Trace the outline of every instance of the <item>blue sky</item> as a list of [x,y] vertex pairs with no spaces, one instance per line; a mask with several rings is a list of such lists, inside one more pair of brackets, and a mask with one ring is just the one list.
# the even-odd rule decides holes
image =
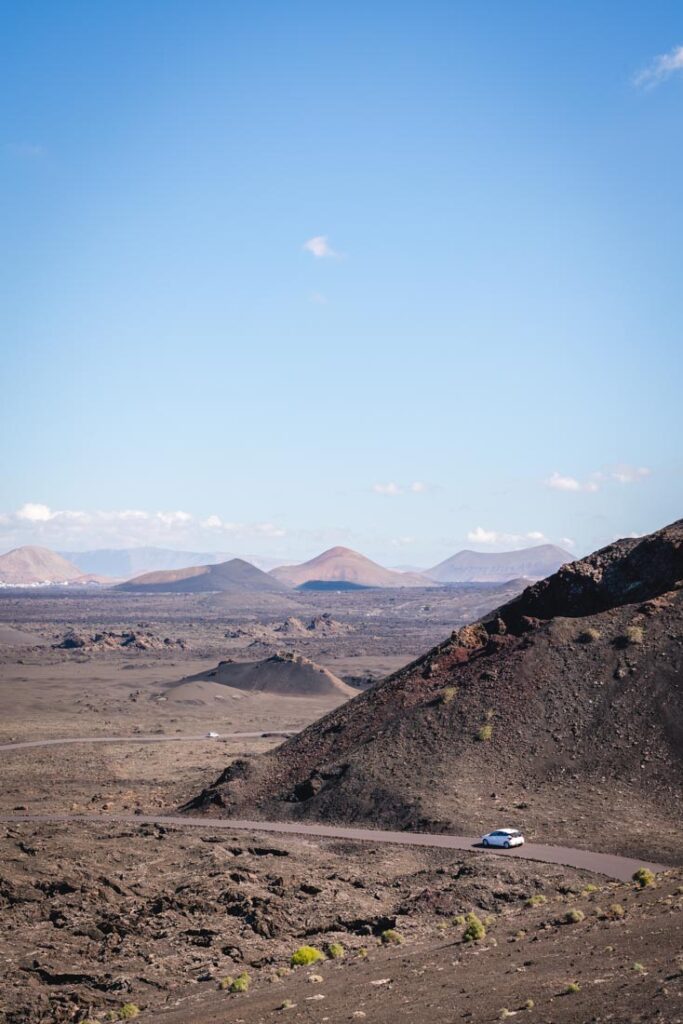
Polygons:
[[0,5],[0,195],[1,213],[0,328],[3,374],[0,548],[31,542],[70,548],[148,543],[288,558],[308,557],[332,543],[348,544],[391,564],[427,565],[464,546],[490,550],[552,540],[582,553],[618,536],[651,530],[683,514],[681,240],[683,229],[683,7],[673,3],[347,2],[18,1]]

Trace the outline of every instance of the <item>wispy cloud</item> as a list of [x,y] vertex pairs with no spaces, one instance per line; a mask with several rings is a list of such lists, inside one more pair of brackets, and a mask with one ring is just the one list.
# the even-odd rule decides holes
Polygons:
[[312,254],[316,259],[336,257],[340,255],[330,246],[327,235],[319,235],[311,238],[304,243],[303,249]]
[[599,485],[595,480],[581,481],[573,477],[554,472],[547,480],[546,483],[549,488],[562,491],[577,492],[583,491],[588,492],[595,492],[599,490]]
[[248,523],[224,519],[215,513],[201,519],[183,510],[151,511],[136,509],[108,510],[54,510],[44,503],[29,502],[14,511],[0,514],[0,546],[8,547],[26,543],[35,543],[64,548],[74,548],[106,546],[123,547],[140,545],[215,544],[218,538],[240,540],[272,539],[283,538],[287,531],[272,522],[256,522]]
[[618,464],[593,473],[585,480],[555,472],[545,481],[546,486],[552,489],[567,492],[578,492],[595,493],[599,491],[604,484],[614,483],[623,484],[631,484],[639,482],[650,476],[652,472],[648,467],[625,464]]
[[421,481],[414,481],[408,484],[399,484],[393,481],[387,482],[377,482],[372,485],[372,491],[377,494],[394,497],[405,494],[421,494],[426,493],[429,489],[429,485]]
[[534,530],[523,533],[506,532],[489,529],[478,526],[467,533],[467,540],[472,543],[491,546],[506,545],[512,547],[517,547],[531,544],[548,543],[548,538],[540,531]]
[[656,56],[650,64],[634,76],[634,83],[637,87],[649,89],[654,87],[676,73],[683,71],[683,46],[679,45],[675,47],[667,53]]

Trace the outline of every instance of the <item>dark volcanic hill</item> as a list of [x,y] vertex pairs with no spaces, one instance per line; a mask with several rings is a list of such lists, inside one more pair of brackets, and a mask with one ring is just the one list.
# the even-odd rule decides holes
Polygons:
[[289,586],[294,587],[314,583],[340,582],[370,587],[427,587],[435,585],[433,580],[415,573],[405,573],[386,569],[359,553],[348,548],[338,546],[327,550],[314,558],[299,565],[281,566],[271,570],[271,576]]
[[283,593],[286,588],[272,577],[244,560],[236,558],[223,563],[188,567],[182,569],[147,573],[119,585],[115,590],[139,593],[160,592],[183,593],[205,593],[212,592],[235,593],[243,592],[258,593]]
[[530,580],[542,579],[557,571],[562,565],[573,560],[574,556],[566,550],[551,544],[545,544],[514,551],[492,553],[462,550],[434,567],[426,571],[425,575],[441,583],[460,582],[501,582],[520,577]]
[[683,520],[643,539],[620,541],[564,568],[476,623],[463,628],[415,662],[329,714],[270,754],[236,762],[192,804],[214,813],[350,821],[414,829],[469,832],[513,823],[546,840],[570,840],[570,845],[665,853],[679,858],[683,807]]

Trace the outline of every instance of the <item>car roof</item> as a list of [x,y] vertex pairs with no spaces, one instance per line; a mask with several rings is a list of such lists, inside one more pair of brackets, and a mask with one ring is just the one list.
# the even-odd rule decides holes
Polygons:
[[494,830],[495,832],[504,833],[510,834],[515,833],[520,830],[513,828],[501,828]]

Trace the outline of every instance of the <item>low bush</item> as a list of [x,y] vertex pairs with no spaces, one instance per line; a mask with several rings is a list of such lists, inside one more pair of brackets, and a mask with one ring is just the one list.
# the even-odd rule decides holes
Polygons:
[[533,999],[530,998],[525,1001],[524,1005],[524,1009],[529,1010],[529,1011],[533,1009],[534,1009],[535,1004]]
[[644,867],[639,867],[634,873],[632,877],[635,882],[642,888],[655,885],[656,877],[652,871]]
[[592,883],[588,883],[582,891],[582,895],[588,895],[598,891],[599,887]]
[[491,740],[493,733],[493,728],[491,724],[486,724],[481,726],[476,735],[477,740],[481,742],[487,742]]
[[452,920],[452,924],[457,927],[461,927],[465,925],[466,922],[465,915],[456,915]]
[[342,959],[345,955],[345,947],[340,943],[330,943],[327,947],[326,953],[330,959]]
[[121,1006],[118,1015],[120,1020],[130,1020],[136,1018],[140,1013],[139,1007],[133,1003],[126,1003]]
[[402,934],[394,929],[385,929],[380,936],[380,941],[386,945],[396,945],[404,943],[404,938]]
[[546,904],[547,902],[547,897],[543,894],[538,893],[531,896],[527,899],[526,904],[529,907],[534,907]]
[[580,632],[577,639],[580,643],[589,644],[595,642],[601,638],[601,634],[599,630],[595,628],[590,627]]
[[622,919],[625,915],[625,910],[621,904],[616,903],[611,905],[609,909],[611,918],[612,917],[615,919]]
[[466,914],[466,927],[462,937],[464,942],[476,942],[484,939],[486,935],[486,929],[479,917],[473,912]]
[[636,973],[640,973],[642,974],[646,973],[646,969],[641,962],[637,962],[633,964],[633,969]]
[[325,959],[324,954],[319,950],[314,947],[306,945],[298,948],[292,955],[290,962],[292,967],[305,966]]
[[572,908],[565,913],[564,918],[564,922],[569,924],[574,923],[579,923],[584,920],[585,916],[584,912],[576,908]]
[[235,993],[245,992],[249,989],[251,980],[248,972],[243,971],[233,980],[229,987],[228,992]]
[[458,688],[454,686],[447,686],[442,690],[441,697],[441,702],[446,705],[450,704],[455,698],[458,692]]
[[576,982],[568,983],[565,989],[565,994],[574,994],[580,992],[581,986]]

